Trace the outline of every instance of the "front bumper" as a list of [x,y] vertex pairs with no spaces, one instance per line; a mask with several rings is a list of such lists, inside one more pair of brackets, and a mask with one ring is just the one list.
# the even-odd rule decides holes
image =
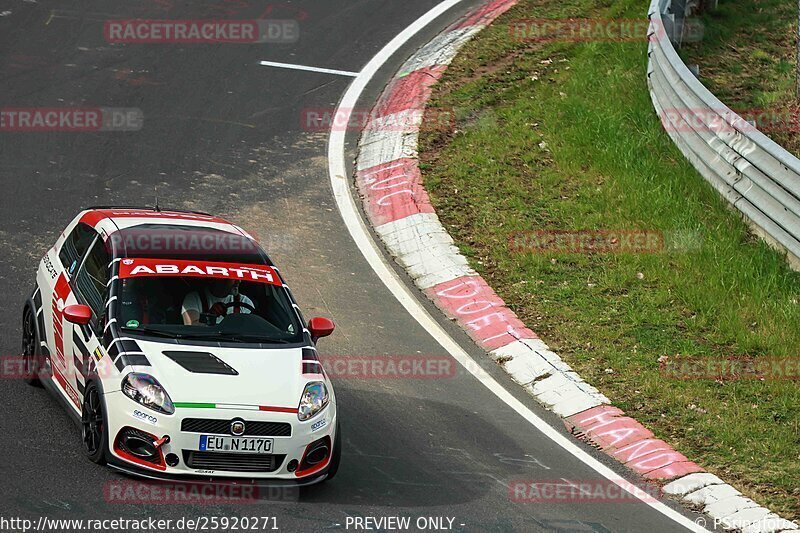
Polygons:
[[[336,408],[334,400],[318,415],[307,421],[302,422],[298,420],[296,413],[287,413],[238,409],[196,408],[178,408],[172,416],[150,410],[135,402],[119,391],[105,394],[109,444],[109,465],[129,474],[147,478],[179,481],[254,480],[271,481],[270,485],[289,486],[307,485],[325,480],[333,451],[329,450],[327,459],[312,468],[290,471],[291,462],[301,463],[309,445],[326,437],[335,443],[336,419]],[[283,423],[291,425],[291,436],[277,436],[257,435],[273,439],[272,456],[272,466],[266,471],[236,471],[237,466],[209,468],[195,468],[186,463],[190,452],[200,452],[200,435],[230,436],[230,433],[203,433],[182,431],[181,426],[183,419],[191,419],[226,420],[241,419],[247,422],[264,422]],[[170,441],[160,447],[161,457],[165,458],[171,454],[177,457],[177,464],[171,466],[164,460],[153,463],[136,458],[120,450],[115,444],[120,433],[128,428],[132,428],[158,438],[168,436]],[[236,455],[234,464],[252,467],[253,454],[241,453]]]

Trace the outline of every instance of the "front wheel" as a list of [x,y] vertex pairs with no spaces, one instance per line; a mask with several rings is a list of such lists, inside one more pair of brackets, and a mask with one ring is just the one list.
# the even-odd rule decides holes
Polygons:
[[26,307],[23,314],[22,356],[24,380],[27,384],[35,386],[41,386],[41,382],[38,376],[40,351],[39,342],[36,330],[34,315],[30,307]]
[[89,382],[85,390],[82,407],[81,426],[84,451],[89,460],[98,464],[105,464],[108,438],[108,431],[104,415],[104,405],[98,387],[94,382]]

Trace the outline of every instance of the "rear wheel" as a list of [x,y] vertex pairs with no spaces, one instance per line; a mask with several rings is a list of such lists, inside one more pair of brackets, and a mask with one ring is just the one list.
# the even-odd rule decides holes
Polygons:
[[98,387],[94,382],[90,382],[85,389],[83,401],[81,423],[84,452],[91,461],[98,464],[105,464],[108,438],[107,427],[104,414],[104,407]]
[[35,386],[41,386],[41,382],[38,376],[39,367],[40,347],[35,325],[35,317],[30,307],[26,307],[23,314],[22,356],[23,364],[24,380],[27,384]]

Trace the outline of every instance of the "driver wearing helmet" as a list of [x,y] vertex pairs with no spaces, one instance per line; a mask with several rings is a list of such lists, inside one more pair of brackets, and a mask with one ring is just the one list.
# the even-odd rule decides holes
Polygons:
[[185,325],[194,325],[206,323],[204,319],[210,315],[211,324],[217,324],[227,315],[241,313],[245,314],[252,313],[255,307],[252,300],[239,292],[239,281],[231,279],[214,279],[200,291],[195,291],[187,294],[184,298],[181,311],[183,319]]

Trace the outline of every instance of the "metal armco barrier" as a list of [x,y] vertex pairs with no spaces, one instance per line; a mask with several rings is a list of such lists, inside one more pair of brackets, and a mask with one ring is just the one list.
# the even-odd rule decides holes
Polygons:
[[684,155],[712,186],[742,213],[758,235],[774,246],[786,252],[792,268],[800,269],[800,160],[763,134],[715,97],[690,71],[679,56],[675,48],[681,41],[680,31],[684,17],[684,3],[673,0],[653,0],[649,10],[650,26],[648,52],[648,86],[654,106],[667,132]]

